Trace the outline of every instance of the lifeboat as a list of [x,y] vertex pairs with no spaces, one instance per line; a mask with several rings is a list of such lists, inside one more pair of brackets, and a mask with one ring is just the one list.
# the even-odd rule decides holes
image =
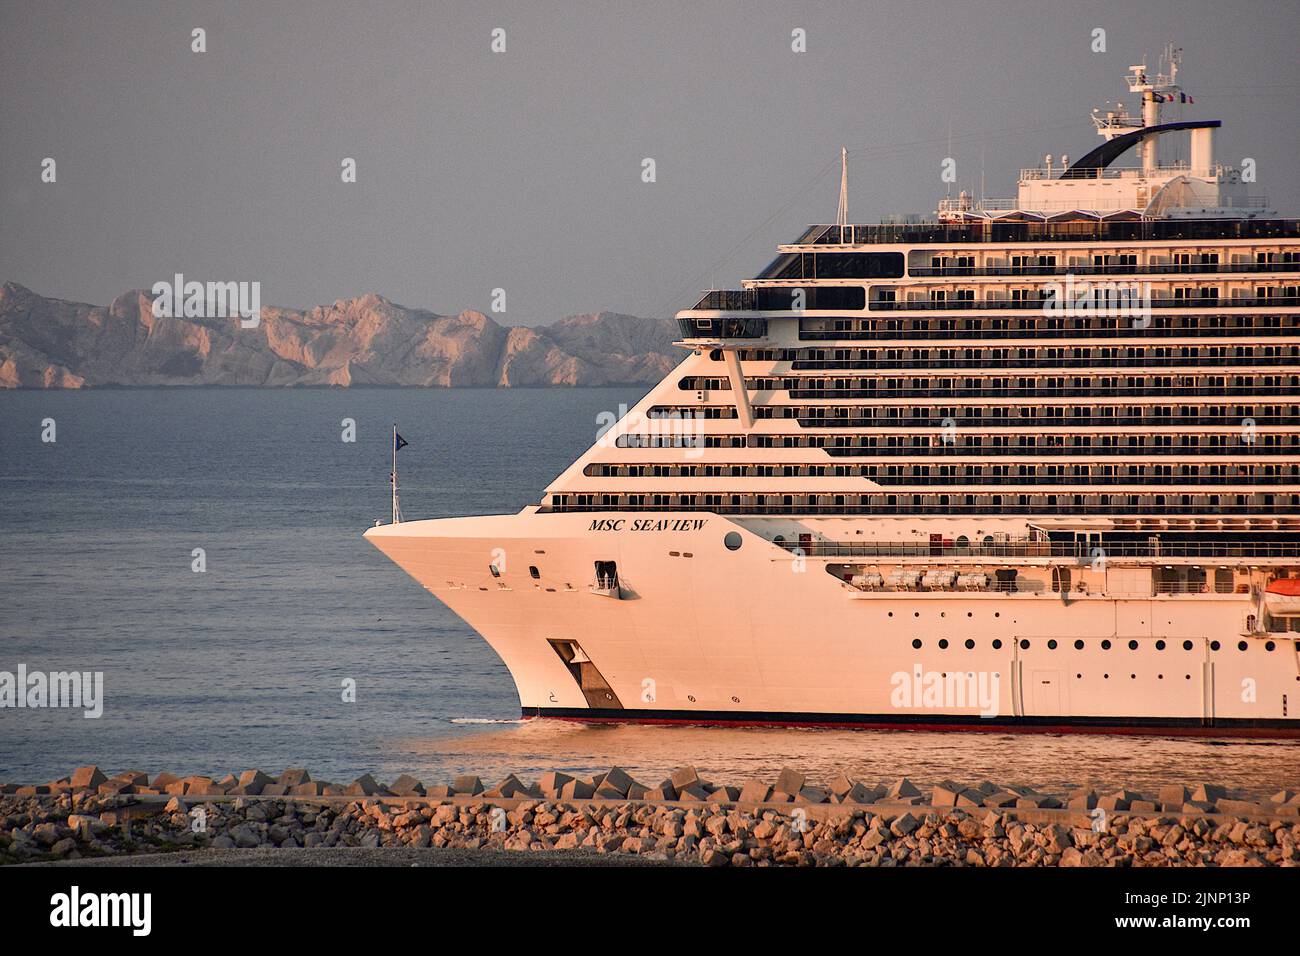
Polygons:
[[1268,584],[1265,591],[1265,606],[1270,613],[1276,616],[1300,616],[1300,578],[1281,578],[1273,581]]

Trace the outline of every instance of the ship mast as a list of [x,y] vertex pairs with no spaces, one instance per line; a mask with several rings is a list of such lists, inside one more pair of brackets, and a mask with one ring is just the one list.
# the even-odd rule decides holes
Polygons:
[[843,146],[841,152],[841,180],[836,222],[840,226],[846,226],[848,222],[848,183],[847,150]]

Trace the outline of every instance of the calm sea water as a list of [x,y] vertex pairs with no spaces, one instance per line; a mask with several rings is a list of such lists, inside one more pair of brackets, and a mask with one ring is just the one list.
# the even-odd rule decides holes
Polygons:
[[[619,763],[652,783],[686,761],[718,781],[773,774],[787,764],[827,779],[843,769],[873,781],[906,774],[918,782],[988,779],[1057,788],[1080,784],[1144,786],[1204,779],[1262,792],[1300,782],[1300,746],[1295,743],[896,732],[578,726],[555,721],[518,722],[518,699],[505,667],[471,630],[361,538],[361,531],[388,512],[389,429],[395,420],[410,445],[398,456],[406,518],[514,511],[538,500],[543,488],[594,440],[598,414],[638,400],[639,390],[326,390],[144,389],[0,394],[0,670],[97,670],[105,672],[105,715],[94,721],[68,710],[0,710],[0,780],[44,781],[92,761],[107,769],[214,773],[305,765],[319,778],[345,782],[367,771],[383,779],[408,771],[432,784],[466,771],[490,778],[555,769],[590,772]],[[356,443],[340,441],[344,418],[357,422]],[[42,420],[56,421],[57,442],[41,442]],[[356,703],[341,701],[345,677],[357,681]],[[206,573],[191,571],[194,548],[206,552]]]

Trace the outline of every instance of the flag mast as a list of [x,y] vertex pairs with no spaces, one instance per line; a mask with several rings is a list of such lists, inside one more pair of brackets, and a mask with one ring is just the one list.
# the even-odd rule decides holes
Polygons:
[[397,427],[394,422],[392,436],[392,470],[390,474],[390,479],[392,494],[392,523],[395,524],[401,521],[400,509],[398,495],[397,476],[396,457],[398,446],[398,438]]

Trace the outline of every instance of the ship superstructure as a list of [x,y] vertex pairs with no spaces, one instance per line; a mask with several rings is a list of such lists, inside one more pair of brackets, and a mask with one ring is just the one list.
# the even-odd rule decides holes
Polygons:
[[[1170,49],[1156,75],[1132,66],[1128,89],[1142,98],[1140,117],[1120,106],[1093,114],[1103,144],[1080,159],[1022,171],[1015,200],[945,199],[934,222],[850,225],[843,187],[837,223],[810,227],[740,290],[714,290],[677,316],[688,357],[551,484],[540,504],[515,515],[407,522],[373,528],[366,536],[486,637],[513,672],[525,714],[568,718],[1269,734],[1300,733],[1300,220],[1281,218],[1254,189],[1250,171],[1214,162],[1215,120],[1164,121],[1162,106],[1189,101],[1178,82],[1179,54]],[[1186,136],[1189,161],[1161,163],[1161,143]]]

